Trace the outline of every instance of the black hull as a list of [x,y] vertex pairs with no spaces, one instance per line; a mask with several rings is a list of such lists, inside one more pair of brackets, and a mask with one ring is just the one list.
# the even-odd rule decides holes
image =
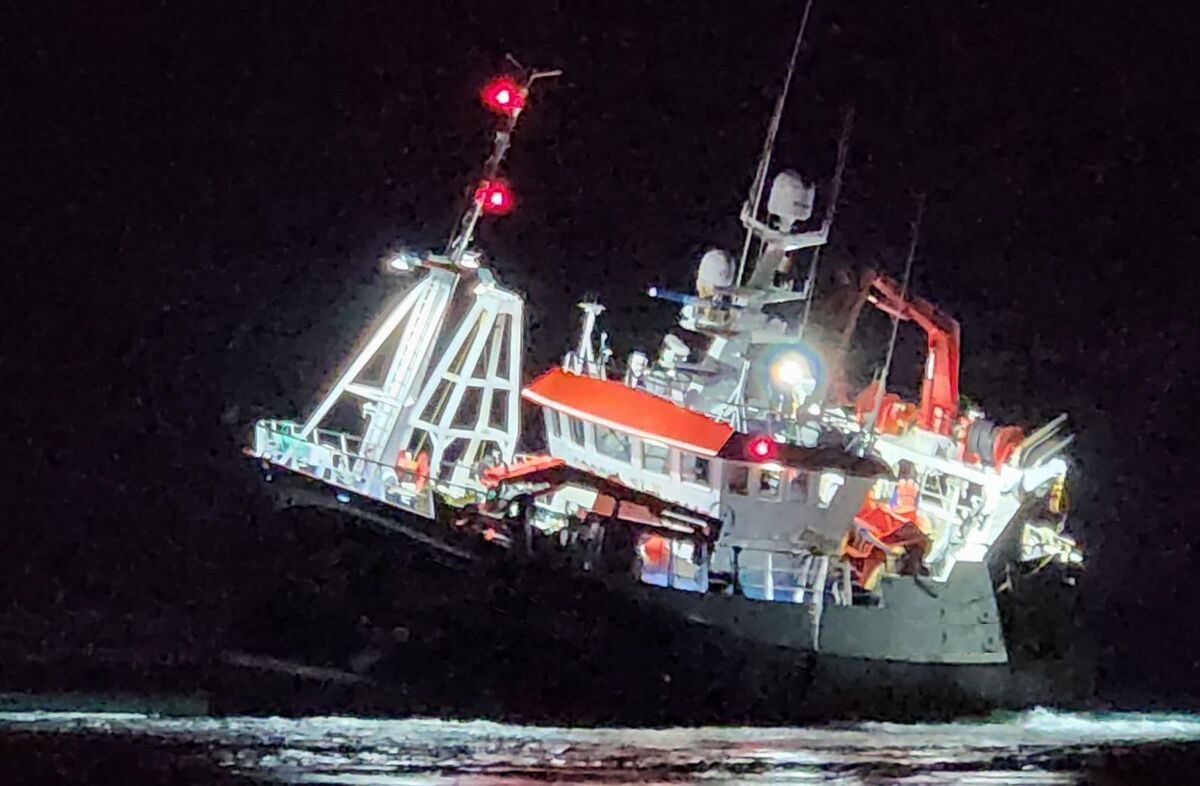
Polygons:
[[[783,724],[861,718],[905,720],[941,719],[1037,705],[1080,707],[1092,694],[1092,670],[1078,654],[1062,648],[1063,638],[1074,642],[1072,593],[1047,572],[1001,596],[1005,627],[1020,636],[1008,644],[1012,663],[954,665],[846,657],[755,637],[753,626],[695,622],[697,595],[647,587],[624,577],[603,579],[543,563],[514,561],[507,551],[470,536],[454,537],[449,527],[368,503],[340,506],[329,489],[288,477],[273,487],[285,510],[272,524],[279,532],[261,582],[269,590],[247,601],[243,614],[210,649],[161,657],[143,653],[134,661],[75,657],[6,671],[3,688],[42,691],[86,690],[129,697],[151,704],[155,695],[188,696],[209,712],[220,714],[337,714],[487,718],[527,723],[632,725]],[[739,599],[735,607],[768,617],[797,614],[803,607]],[[764,631],[780,627],[763,618]]]
[[[788,723],[864,717],[905,720],[943,718],[1037,705],[1080,706],[1092,695],[1092,671],[1074,623],[1075,592],[1047,571],[1034,581],[1018,581],[1000,598],[1006,629],[1014,633],[1007,663],[920,663],[842,656],[754,636],[747,626],[696,622],[695,594],[646,587],[625,577],[598,578],[550,564],[513,560],[509,552],[472,536],[455,536],[444,522],[432,522],[366,501],[340,506],[327,488],[289,477],[275,488],[282,505],[299,505],[281,526],[335,530],[366,544],[369,583],[297,575],[292,588],[245,620],[241,650],[344,671],[345,680],[324,679],[272,667],[221,668],[211,693],[217,712],[350,712],[383,715],[429,714],[497,718],[543,723]],[[795,613],[803,607],[737,599],[758,613]],[[336,569],[356,573],[364,567],[346,563]]]

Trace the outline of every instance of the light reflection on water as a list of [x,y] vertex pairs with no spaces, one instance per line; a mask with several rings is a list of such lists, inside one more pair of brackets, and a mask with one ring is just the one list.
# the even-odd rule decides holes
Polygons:
[[556,783],[647,784],[884,784],[1049,784],[1078,782],[1079,756],[1102,747],[1200,741],[1200,717],[1188,715],[1116,713],[1084,714],[1038,709],[988,720],[937,724],[866,723],[836,728],[571,729],[418,719],[398,720],[327,717],[297,719],[162,717],[118,713],[0,712],[0,731],[32,731],[59,734],[110,735],[204,745],[223,769],[288,783],[398,786],[412,784],[459,784],[463,786],[508,786]]

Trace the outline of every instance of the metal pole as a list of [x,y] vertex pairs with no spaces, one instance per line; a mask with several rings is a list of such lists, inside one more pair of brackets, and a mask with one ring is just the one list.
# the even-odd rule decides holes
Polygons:
[[461,232],[448,249],[448,256],[451,262],[456,265],[460,263],[468,247],[475,228],[482,213],[482,206],[477,199],[473,199],[471,206],[460,222]]
[[[848,155],[848,144],[853,125],[854,111],[852,106],[845,113],[842,132],[839,142],[837,161],[825,223],[831,227],[834,220],[842,186],[844,169]],[[803,315],[798,335],[802,338],[808,323],[815,292],[817,270],[823,245],[814,250],[806,280],[804,290],[806,296]]]
[[[881,370],[871,415],[866,425],[867,438],[863,442],[864,454],[875,432],[876,426],[879,415],[897,338],[900,320],[897,316],[892,315],[892,330],[884,365]],[[917,211],[912,226],[910,245],[901,287],[900,299],[906,301],[912,268],[918,244],[919,232],[924,210],[925,195],[920,195],[917,200]]]
[[[456,265],[462,258],[469,246],[481,212],[481,206],[474,197],[475,192],[473,186],[471,203],[457,224],[458,229],[452,236],[447,246],[446,255]],[[483,174],[481,179],[485,181],[493,178],[509,149],[512,135],[522,110],[516,107],[508,117],[507,122],[496,134],[492,152],[485,164]],[[539,79],[558,76],[563,72],[559,69],[532,72],[526,81],[522,91],[527,94],[534,82]],[[509,55],[509,59],[520,68],[519,63]]]
[[[756,217],[760,208],[762,196],[775,142],[796,64],[801,45],[810,15],[814,0],[807,0],[792,51],[782,91],[779,97],[770,123],[759,163],[752,186],[752,216]],[[753,236],[752,230],[748,228],[737,271],[736,286],[741,286],[745,268]]]

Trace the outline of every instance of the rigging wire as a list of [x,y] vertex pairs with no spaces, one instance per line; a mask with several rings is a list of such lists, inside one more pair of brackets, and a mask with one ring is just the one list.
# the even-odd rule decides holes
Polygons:
[[[762,153],[752,186],[752,216],[758,216],[767,174],[783,112],[803,39],[815,0],[807,0],[791,54],[783,88],[778,98],[772,118],[770,122]],[[735,280],[737,287],[741,286],[747,260],[754,232],[748,227]]]
[[[849,141],[853,126],[854,110],[851,106],[846,111],[843,121],[843,128],[839,142],[837,160],[830,198],[825,221],[826,226],[832,227],[840,197],[845,166],[848,155]],[[799,337],[803,336],[809,322],[811,309],[815,294],[817,272],[823,244],[814,249],[804,286],[805,304],[802,318],[798,333]]]
[[[869,420],[864,424],[862,445],[864,454],[873,436],[880,411],[897,338],[900,320],[898,316],[892,315],[892,329],[884,364],[880,371],[871,414]],[[901,286],[900,299],[906,303],[913,264],[917,250],[920,228],[924,210],[925,198],[923,194],[917,197],[917,210],[912,226],[910,244]]]

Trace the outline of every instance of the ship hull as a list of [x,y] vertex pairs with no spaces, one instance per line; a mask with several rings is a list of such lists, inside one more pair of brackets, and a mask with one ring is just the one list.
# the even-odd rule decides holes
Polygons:
[[[310,664],[346,676],[250,662],[220,669],[210,689],[216,712],[420,714],[501,718],[541,723],[641,724],[792,723],[857,718],[910,720],[952,717],[1034,705],[1079,706],[1092,694],[1092,677],[1077,636],[1067,631],[1037,629],[1038,647],[1009,639],[1006,662],[945,663],[841,654],[828,646],[813,650],[808,607],[647,587],[625,575],[584,573],[550,563],[513,558],[513,552],[450,532],[447,526],[367,502],[339,504],[327,488],[289,477],[275,489],[281,505],[297,511],[331,507],[334,512],[292,514],[282,526],[333,528],[370,539],[370,559],[396,565],[396,597],[390,608],[376,597],[385,587],[350,588],[326,577],[299,578],[271,607],[248,616],[242,649],[267,654],[276,663]],[[830,608],[823,613],[820,641],[857,640],[904,641],[915,621],[902,612],[873,617],[867,626],[848,609]],[[1074,587],[1046,596],[1045,576],[1023,596],[1023,583],[1015,582],[1003,604],[1006,620],[1028,604],[1062,606],[1051,618],[1073,619]],[[264,614],[278,630],[305,630],[317,638],[274,641],[262,632]],[[305,596],[321,583],[320,599]]]
[[[292,637],[282,646],[257,632],[244,648],[286,661],[344,670],[348,679],[339,680],[264,668],[222,671],[223,684],[211,691],[221,712],[436,714],[598,724],[702,724],[706,722],[795,722],[858,718],[909,720],[939,718],[1033,705],[1080,707],[1092,693],[1092,678],[1077,631],[1070,629],[1076,590],[1059,582],[1055,593],[1046,593],[1050,572],[1034,583],[1015,582],[1000,595],[1008,658],[1003,662],[925,662],[847,654],[865,641],[901,643],[920,630],[920,620],[904,612],[898,599],[888,611],[826,607],[819,641],[834,643],[813,650],[810,607],[648,587],[627,575],[577,571],[552,562],[515,558],[516,553],[434,522],[358,498],[341,504],[328,487],[288,475],[272,485],[279,505],[299,513],[280,526],[342,529],[370,539],[373,560],[392,553],[397,573],[426,577],[397,589],[394,604],[380,606],[381,586],[331,599],[328,576],[301,583],[325,588],[319,601],[295,593],[268,612],[277,629],[328,631],[355,629],[355,633],[323,636],[319,653]],[[1014,611],[1035,604],[1055,622],[1024,623],[1019,635],[1039,640],[1033,648],[1012,637]],[[921,594],[955,589],[926,586],[906,577]]]

